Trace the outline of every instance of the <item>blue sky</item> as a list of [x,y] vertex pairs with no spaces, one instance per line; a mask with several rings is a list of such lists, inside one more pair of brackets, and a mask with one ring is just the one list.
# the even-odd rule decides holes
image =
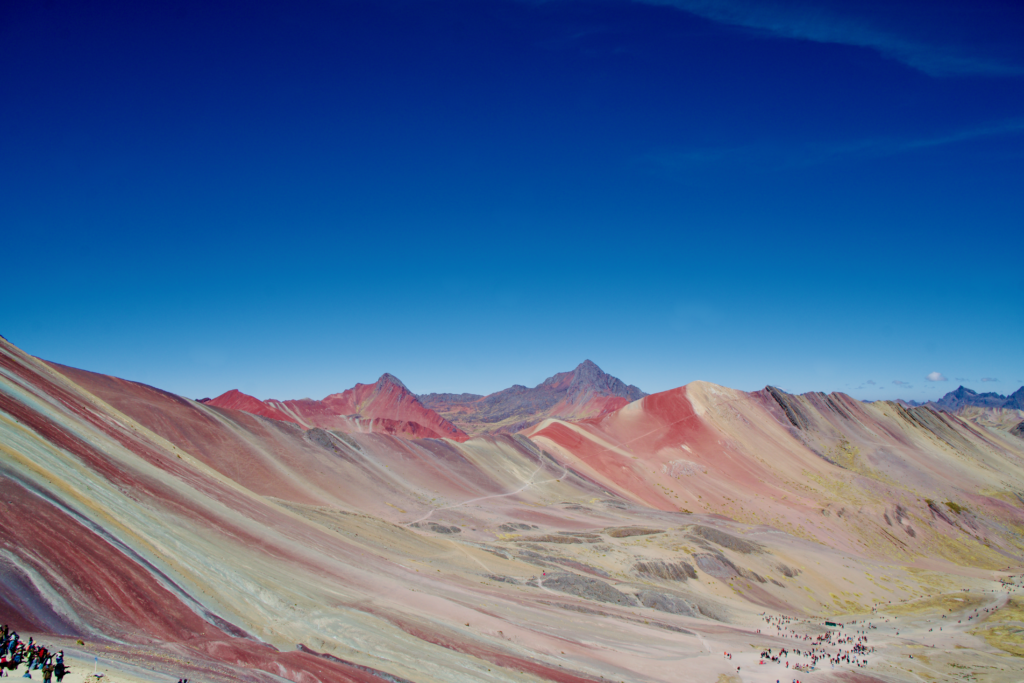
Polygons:
[[4,256],[0,333],[34,355],[199,397],[237,388],[262,398],[320,397],[391,371],[415,391],[488,392],[538,382],[587,358],[650,393],[702,379],[750,391],[771,383],[790,391],[846,391],[859,398],[935,398],[959,385],[1007,393],[1024,383],[1024,8],[1011,2],[827,2],[510,0],[247,3],[84,3],[15,1],[0,8],[0,224]]

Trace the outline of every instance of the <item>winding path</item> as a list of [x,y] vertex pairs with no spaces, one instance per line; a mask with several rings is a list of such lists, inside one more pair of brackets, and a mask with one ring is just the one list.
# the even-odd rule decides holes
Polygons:
[[539,482],[533,481],[538,472],[543,468],[543,465],[539,465],[526,482],[519,488],[513,491],[505,493],[483,496],[471,499],[455,504],[431,509],[427,514],[420,518],[411,522],[404,524],[404,526],[408,526],[422,522],[428,519],[435,512],[441,510],[452,509],[464,506],[484,500],[513,496],[521,493],[532,486],[562,481],[568,475],[568,469],[566,465],[563,465],[563,472],[560,477]]

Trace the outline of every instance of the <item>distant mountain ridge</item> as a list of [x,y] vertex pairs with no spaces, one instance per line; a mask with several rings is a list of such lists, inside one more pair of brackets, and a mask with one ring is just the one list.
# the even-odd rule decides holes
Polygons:
[[555,374],[531,389],[520,384],[486,396],[471,394],[426,394],[418,397],[425,406],[434,410],[472,436],[488,433],[513,433],[534,425],[550,417],[574,420],[595,418],[648,395],[640,389],[604,372],[592,361],[586,360],[571,371]]
[[919,407],[924,406],[939,410],[950,412],[955,412],[968,407],[994,409],[1019,410],[1024,411],[1024,386],[1007,396],[992,392],[979,393],[962,385],[955,390],[949,392],[936,401],[922,401],[895,399],[895,402],[908,407]]
[[1004,396],[994,392],[978,393],[961,385],[955,390],[948,393],[934,403],[938,408],[954,411],[964,406],[968,406],[988,408],[1000,408],[1020,410],[1024,410],[1024,386],[1008,396]]
[[1024,415],[1024,386],[1008,396],[992,392],[979,393],[962,385],[937,400],[922,402],[898,399],[894,402],[908,408],[924,407],[936,411],[950,413],[977,425],[1007,431],[1024,439],[1024,424],[1021,420]]
[[594,362],[587,360],[571,371],[555,374],[534,388],[519,385],[485,396],[467,393],[414,395],[395,375],[384,373],[374,384],[356,384],[353,388],[316,400],[310,398],[283,401],[275,399],[260,400],[235,389],[202,402],[216,407],[243,411],[264,417],[293,423],[308,428],[315,427],[346,432],[376,432],[412,438],[449,438],[463,442],[471,436],[492,433],[512,433],[533,425],[549,417],[576,420],[598,417],[648,395],[638,388],[603,372]]
[[236,390],[231,390],[213,399],[203,401],[208,405],[224,408],[240,410],[270,418],[295,423],[307,428],[316,427],[347,432],[370,432],[390,434],[410,438],[449,438],[459,441],[467,440],[467,434],[434,411],[424,406],[398,378],[385,372],[374,384],[357,384],[346,391],[330,395],[321,400],[305,399],[279,401],[275,399],[260,400]]

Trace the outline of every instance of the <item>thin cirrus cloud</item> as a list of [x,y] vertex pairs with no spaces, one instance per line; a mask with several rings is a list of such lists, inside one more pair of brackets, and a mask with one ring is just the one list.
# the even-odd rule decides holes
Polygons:
[[984,378],[981,378],[981,382],[995,382],[1000,381],[996,378],[986,377],[982,377]]
[[876,22],[836,10],[825,5],[793,2],[755,2],[751,0],[634,0],[648,4],[673,7],[718,23],[763,31],[777,37],[866,48],[931,76],[940,77],[972,75],[1013,76],[1024,73],[1021,65],[990,57],[968,48],[916,39],[879,26]]
[[905,386],[910,387],[909,383],[904,381],[898,380],[894,380],[893,379],[892,384],[901,386]]
[[931,372],[926,376],[926,380],[932,382],[939,382],[948,381],[948,379],[939,372]]
[[656,152],[645,155],[641,161],[668,171],[675,171],[742,168],[753,172],[778,172],[804,169],[846,160],[879,159],[978,140],[1024,134],[1024,119],[1017,118],[966,127],[936,135],[907,138],[880,137],[846,141],[793,144],[761,143],[740,146]]
[[874,385],[877,383],[873,380],[868,380],[864,383],[870,385]]

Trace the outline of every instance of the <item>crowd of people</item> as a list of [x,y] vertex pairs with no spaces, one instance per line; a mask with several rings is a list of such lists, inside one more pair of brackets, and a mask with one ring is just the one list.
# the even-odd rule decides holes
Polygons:
[[32,671],[38,671],[44,683],[50,683],[54,679],[60,683],[68,671],[62,650],[55,653],[45,646],[37,643],[30,637],[27,642],[21,640],[17,632],[5,625],[0,626],[0,676],[10,676],[25,663],[25,670],[21,677],[32,679]]
[[[761,614],[765,623],[775,628],[779,636],[788,637],[807,642],[808,646],[797,648],[767,648],[761,651],[759,664],[763,665],[768,663],[783,664],[790,669],[790,660],[795,658],[794,667],[802,670],[807,667],[813,668],[826,659],[833,667],[842,664],[854,665],[860,668],[868,666],[866,656],[875,650],[868,645],[868,635],[847,634],[839,630],[828,630],[816,636],[798,633],[792,626],[797,620],[788,617]],[[844,625],[828,623],[829,625],[842,627]]]

